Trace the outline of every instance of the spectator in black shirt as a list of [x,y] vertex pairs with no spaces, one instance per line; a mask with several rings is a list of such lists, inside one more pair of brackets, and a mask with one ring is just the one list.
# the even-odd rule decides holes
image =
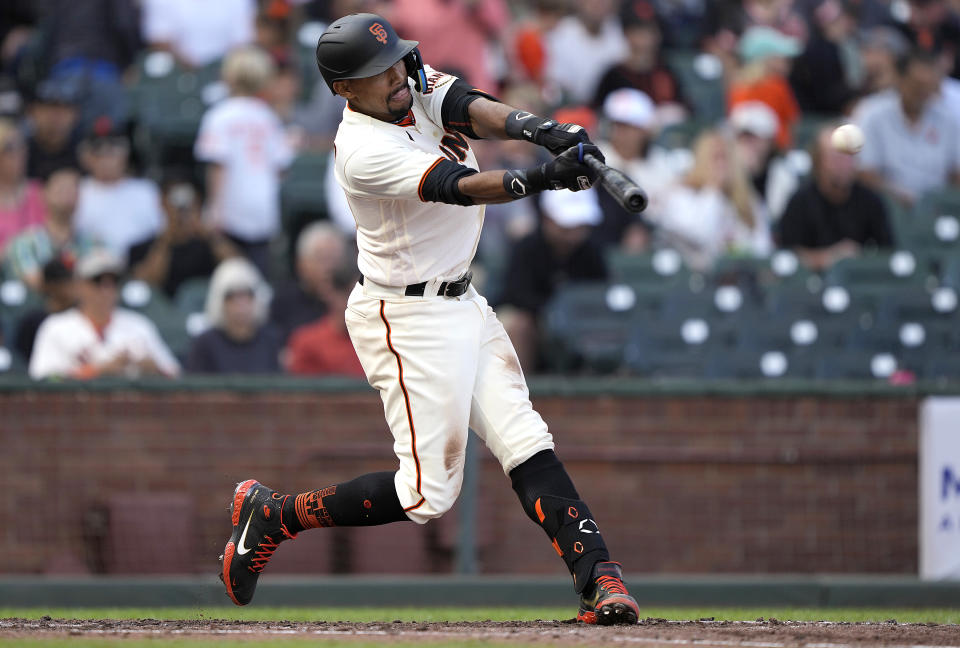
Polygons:
[[81,96],[78,84],[68,81],[45,80],[38,85],[28,111],[29,121],[29,128],[27,136],[28,156],[27,177],[45,181],[55,172],[64,168],[80,169],[77,153],[80,137],[77,125],[79,114],[78,106]]
[[275,373],[280,371],[280,354],[283,342],[278,331],[266,322],[270,290],[253,265],[246,258],[230,258],[219,265],[212,279],[206,302],[206,316],[211,328],[195,340],[188,358],[187,371],[193,373],[220,374],[239,374]]
[[134,277],[161,288],[170,297],[174,297],[180,285],[192,278],[211,276],[219,263],[228,258],[240,255],[240,251],[224,236],[204,223],[201,214],[202,201],[196,187],[188,180],[170,179],[163,186],[162,204],[166,217],[166,230],[158,237],[130,247],[128,264]]
[[852,156],[835,151],[830,144],[831,128],[824,128],[818,134],[813,151],[813,176],[811,181],[796,192],[789,202],[779,226],[779,243],[781,247],[794,249],[806,265],[815,270],[823,270],[841,259],[858,255],[863,246],[892,247],[893,239],[885,205],[880,195],[856,179],[856,166]]
[[543,215],[538,229],[516,243],[510,254],[498,313],[514,345],[522,366],[529,371],[537,368],[536,352],[538,344],[538,318],[542,309],[553,295],[558,286],[568,281],[605,279],[608,273],[602,249],[591,237],[591,231],[602,219],[595,188],[574,193],[567,190],[547,192],[541,195],[540,204]]
[[346,259],[346,243],[342,234],[329,222],[317,222],[306,227],[298,237],[296,253],[296,278],[279,287],[271,305],[271,320],[286,340],[294,329],[323,317],[328,312],[327,297],[333,289],[333,275]]
[[609,68],[600,79],[593,103],[595,108],[600,109],[609,94],[621,88],[633,88],[648,94],[661,113],[660,126],[680,121],[686,116],[686,108],[680,85],[672,72],[661,60],[661,34],[658,24],[652,17],[648,20],[633,17],[624,21],[623,28],[629,48],[629,54],[625,60]]
[[72,269],[62,258],[58,257],[51,260],[44,265],[40,290],[44,298],[43,307],[25,313],[18,322],[14,339],[14,347],[25,363],[30,360],[38,329],[48,315],[62,312],[76,305],[77,298]]
[[853,7],[835,0],[824,0],[815,11],[812,33],[802,54],[795,60],[790,75],[790,81],[801,109],[806,112],[825,114],[846,113],[856,95],[856,90],[862,85],[863,67],[860,60],[856,35],[857,25]]

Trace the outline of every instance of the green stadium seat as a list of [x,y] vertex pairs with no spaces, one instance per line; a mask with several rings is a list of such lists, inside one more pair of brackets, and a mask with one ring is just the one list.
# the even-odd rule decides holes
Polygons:
[[824,354],[819,357],[815,374],[818,379],[868,380],[885,380],[898,369],[899,364],[894,354],[859,350],[854,350],[841,353]]
[[624,355],[626,365],[633,373],[651,377],[699,377],[705,375],[707,356],[717,346],[713,338],[715,331],[709,322],[701,318],[692,317],[681,321],[651,320],[633,330]]
[[726,85],[724,80],[722,63],[717,58],[710,55],[688,50],[676,50],[666,52],[667,64],[675,74],[686,98],[691,105],[695,119],[703,123],[712,124],[722,120],[726,113]]
[[908,287],[923,289],[929,279],[922,270],[917,267],[916,258],[912,253],[903,250],[892,252],[873,252],[842,260],[834,264],[826,273],[826,284],[846,287],[852,292],[884,292],[894,289]]
[[671,249],[663,249],[650,254],[631,254],[616,250],[609,251],[606,256],[608,266],[612,280],[634,285],[647,284],[666,285],[681,285],[686,283],[689,279],[690,274],[684,265],[682,258],[679,253]]
[[186,330],[186,316],[160,291],[152,289],[145,282],[134,280],[126,282],[121,288],[121,306],[139,312],[151,320],[156,326],[161,336],[176,356],[182,357],[189,345],[190,337]]
[[189,316],[190,314],[203,312],[205,308],[206,296],[209,289],[210,279],[203,277],[197,277],[183,282],[178,288],[174,298],[174,302],[178,311],[185,316]]

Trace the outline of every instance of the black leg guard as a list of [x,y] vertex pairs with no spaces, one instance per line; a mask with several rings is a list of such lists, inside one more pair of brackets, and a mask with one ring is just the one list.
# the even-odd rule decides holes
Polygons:
[[510,472],[512,484],[528,517],[540,525],[551,539],[554,548],[565,562],[572,575],[577,593],[581,593],[591,581],[593,567],[596,562],[609,560],[609,555],[598,527],[585,503],[580,498],[564,467],[553,451],[544,451],[537,454]]

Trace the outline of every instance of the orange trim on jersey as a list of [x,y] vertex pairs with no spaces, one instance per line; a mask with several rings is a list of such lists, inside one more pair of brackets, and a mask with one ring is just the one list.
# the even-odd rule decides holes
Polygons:
[[439,163],[443,162],[447,158],[438,158],[424,173],[422,176],[418,186],[418,197],[422,202],[426,202],[426,201],[422,193],[423,186],[426,179],[429,174],[436,168]]
[[406,116],[392,123],[395,125],[402,127],[408,127],[416,125],[415,116],[411,108]]
[[388,348],[396,358],[398,366],[398,376],[401,389],[404,397],[407,417],[412,439],[412,451],[416,469],[416,492],[420,496],[420,500],[414,505],[404,508],[404,512],[408,512],[420,507],[426,501],[421,492],[421,469],[416,447],[416,436],[409,396],[403,380],[403,371],[402,362],[400,356],[392,344],[391,337],[391,328],[384,313],[385,301],[380,299],[380,316],[386,327],[386,340]]

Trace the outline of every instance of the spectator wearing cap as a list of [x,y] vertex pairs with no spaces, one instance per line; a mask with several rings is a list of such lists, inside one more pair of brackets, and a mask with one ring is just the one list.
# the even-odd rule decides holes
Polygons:
[[142,31],[144,38],[151,49],[171,52],[180,64],[187,67],[200,67],[214,62],[222,58],[232,49],[253,42],[256,11],[256,0],[161,0],[143,0],[142,5]]
[[27,177],[45,181],[57,170],[65,168],[79,169],[79,162],[77,152],[80,136],[78,126],[80,94],[80,89],[75,82],[50,80],[39,83],[28,109],[28,131],[27,135],[28,155]]
[[584,0],[575,4],[575,13],[560,20],[554,28],[545,35],[547,58],[545,74],[546,80],[561,89],[569,103],[586,104],[593,100],[601,77],[610,66],[623,60],[628,55],[628,48],[613,0]]
[[93,239],[123,259],[127,259],[132,246],[154,239],[164,228],[164,218],[158,186],[150,179],[131,177],[128,166],[130,145],[122,126],[103,117],[95,123],[91,131],[81,143],[79,150],[81,163],[89,175],[81,180],[75,226],[77,232]]
[[952,7],[947,0],[908,0],[906,11],[895,11],[893,16],[899,19],[895,24],[910,41],[914,48],[924,51],[941,59],[946,73],[956,78],[960,78],[960,10],[954,2]]
[[561,284],[572,281],[604,280],[609,276],[602,248],[591,236],[592,229],[602,221],[596,188],[578,192],[566,190],[541,193],[539,205],[543,215],[538,229],[516,243],[511,252],[505,275],[509,280],[504,287],[498,308],[498,313],[517,352],[522,367],[529,371],[536,370],[539,339],[538,320],[542,310]]
[[862,84],[864,75],[856,35],[857,25],[853,7],[840,0],[823,0],[814,11],[811,35],[801,55],[795,60],[790,76],[790,81],[802,111],[823,114],[838,114],[848,112],[857,90]]
[[43,191],[40,183],[26,178],[27,150],[23,136],[12,121],[0,118],[0,251],[2,251],[13,237],[30,227],[43,224],[46,216],[46,209],[43,198]]
[[824,270],[840,259],[856,256],[864,246],[879,248],[892,247],[893,239],[885,205],[879,195],[857,179],[855,162],[852,156],[836,151],[829,142],[833,126],[820,130],[812,148],[813,178],[793,195],[779,224],[779,245],[784,248],[793,249],[807,266],[816,271]]
[[222,77],[230,89],[230,97],[211,107],[203,117],[194,150],[197,160],[207,163],[207,180],[208,220],[213,227],[227,235],[265,276],[269,276],[269,243],[279,228],[279,196],[280,174],[292,161],[294,153],[289,145],[279,117],[259,95],[273,74],[274,65],[263,51],[253,47],[244,47],[231,52],[225,60],[222,69]]
[[738,157],[737,150],[720,131],[706,131],[699,136],[694,145],[694,165],[682,181],[669,192],[657,233],[662,242],[676,248],[684,256],[688,266],[698,270],[708,270],[721,255],[767,256],[772,250],[773,245],[767,216]]
[[[601,109],[610,93],[621,88],[631,88],[644,92],[659,109],[673,113],[672,121],[680,121],[686,116],[686,107],[680,85],[672,72],[663,62],[661,56],[661,32],[651,6],[648,15],[639,16],[632,12],[627,12],[622,28],[628,45],[628,53],[625,59],[608,68],[600,79],[593,103],[596,108]],[[642,2],[641,6],[650,7]]]
[[399,33],[406,38],[419,41],[424,60],[437,69],[444,71],[457,71],[473,86],[491,92],[496,88],[496,81],[490,66],[490,44],[499,40],[510,23],[510,12],[506,0],[473,0],[469,2],[442,0],[394,0],[385,16]]
[[118,308],[119,284],[124,268],[123,259],[106,249],[98,249],[79,259],[75,271],[78,306],[47,317],[39,328],[29,366],[29,375],[34,379],[57,378],[87,379],[103,376],[116,376],[132,378],[148,375],[173,377],[179,374],[179,365],[160,336],[154,324],[141,314]]
[[742,36],[738,46],[738,51],[742,65],[729,89],[729,110],[733,110],[737,104],[749,101],[759,101],[768,105],[777,115],[779,122],[777,137],[777,147],[784,150],[788,149],[792,141],[791,130],[800,115],[800,110],[787,78],[790,71],[791,59],[801,52],[799,41],[772,28],[755,26],[748,29]]
[[39,290],[43,280],[43,269],[48,262],[60,258],[71,264],[93,248],[94,241],[74,230],[74,217],[78,200],[79,173],[72,169],[62,169],[52,174],[44,186],[44,198],[46,206],[46,219],[42,224],[29,227],[9,242],[3,259],[6,276],[21,280],[33,290]]
[[942,79],[942,70],[937,57],[921,50],[914,50],[897,61],[898,79],[896,88],[881,93],[861,107],[856,117],[864,133],[864,147],[857,157],[861,180],[873,188],[889,194],[904,205],[911,205],[926,192],[960,183],[960,119],[939,96]]
[[763,203],[772,220],[778,219],[782,214],[788,200],[798,187],[800,172],[790,163],[789,157],[779,154],[776,145],[776,137],[779,127],[777,116],[766,104],[759,102],[746,102],[737,105],[731,113],[729,121],[738,155],[757,195]]
[[297,240],[295,278],[280,285],[271,303],[271,321],[281,332],[285,341],[296,328],[317,320],[329,312],[328,296],[333,292],[335,272],[348,260],[347,245],[343,236],[330,222],[315,222],[303,229]]
[[[662,212],[666,191],[677,179],[677,168],[666,151],[652,144],[657,129],[656,109],[652,100],[643,91],[622,87],[608,95],[603,105],[603,135],[598,144],[611,167],[619,169],[645,189],[650,203],[643,215],[654,219]],[[604,247],[621,246],[627,251],[638,252],[646,248],[648,240],[648,228],[644,218],[625,210],[605,192],[600,192],[598,196],[604,219],[593,231],[594,238]]]
[[198,189],[190,180],[171,177],[164,184],[162,198],[166,226],[162,233],[154,239],[135,245],[130,249],[129,260],[131,275],[160,289],[170,297],[174,297],[179,287],[192,278],[209,278],[221,261],[241,254],[239,250],[220,233],[210,228],[202,219],[201,208],[202,203]]
[[43,266],[39,285],[34,288],[44,297],[42,307],[31,310],[22,316],[17,323],[13,346],[24,362],[29,362],[39,328],[49,315],[60,313],[76,305],[76,291],[72,268],[72,259],[70,267],[62,258],[53,258]]
[[330,312],[315,322],[299,327],[290,337],[285,353],[285,365],[288,372],[301,375],[328,375],[351,376],[361,378],[365,375],[348,333],[344,316],[349,295],[356,285],[359,276],[352,258],[348,263],[344,263],[333,275],[331,289],[327,295]]
[[207,296],[205,314],[210,328],[194,340],[187,362],[187,371],[191,373],[212,374],[249,374],[278,373],[280,369],[280,354],[283,342],[280,333],[267,322],[270,289],[252,264],[244,258],[231,258],[221,263],[213,275]]

